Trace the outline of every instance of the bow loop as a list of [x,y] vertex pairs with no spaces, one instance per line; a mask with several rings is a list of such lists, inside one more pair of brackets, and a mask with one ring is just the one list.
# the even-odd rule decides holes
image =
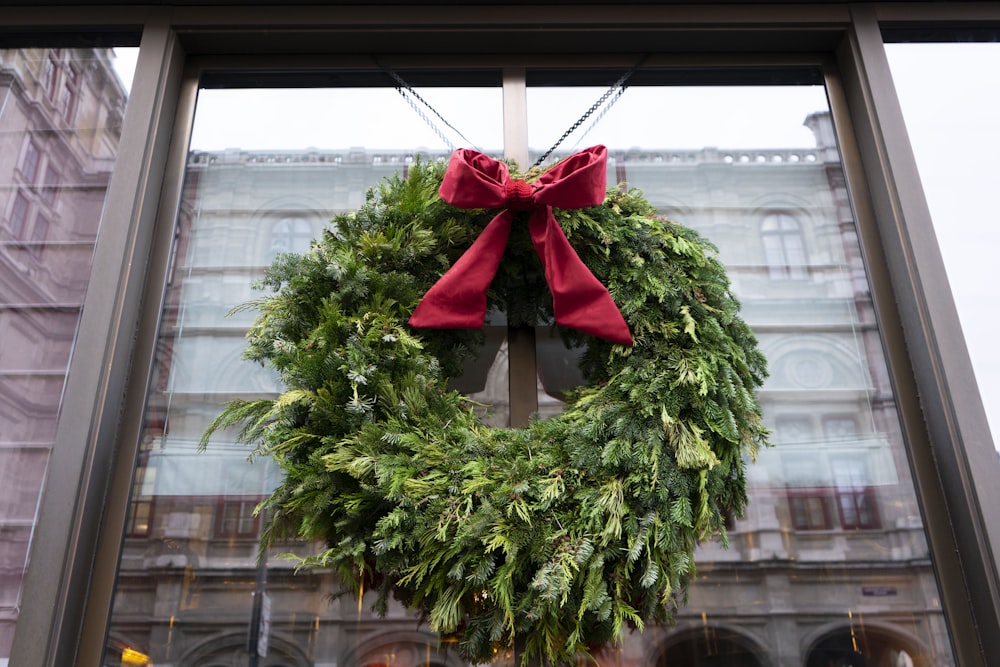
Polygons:
[[558,208],[574,209],[600,205],[604,201],[606,194],[606,173],[607,149],[601,145],[571,155],[555,165],[540,176],[537,183],[536,201]]
[[607,148],[596,146],[572,155],[543,173],[534,184],[511,178],[506,165],[474,150],[460,149],[453,153],[439,190],[442,200],[459,208],[503,208],[462,256],[426,293],[410,318],[410,325],[420,328],[479,328],[483,326],[486,310],[486,293],[496,272],[509,236],[514,211],[532,211],[529,226],[532,241],[541,260],[553,299],[553,312],[557,323],[622,345],[632,345],[632,338],[628,327],[606,289],[586,267],[575,252],[552,214],[552,208],[580,208],[598,205],[604,201]]
[[510,178],[507,165],[493,159],[478,151],[467,149],[457,149],[451,157],[439,190],[440,195],[444,201],[459,208],[499,208],[505,205],[505,184]]

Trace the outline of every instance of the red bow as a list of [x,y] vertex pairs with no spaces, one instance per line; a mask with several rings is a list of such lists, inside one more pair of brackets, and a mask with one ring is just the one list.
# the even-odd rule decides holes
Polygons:
[[422,328],[479,328],[483,326],[486,310],[486,293],[498,267],[508,239],[514,212],[531,210],[529,229],[533,243],[542,262],[553,300],[553,311],[557,323],[622,345],[632,345],[633,341],[627,325],[607,290],[593,275],[574,251],[552,213],[552,207],[579,208],[599,205],[604,201],[607,148],[596,146],[574,154],[548,170],[533,183],[510,178],[507,166],[475,150],[459,149],[453,153],[439,191],[443,201],[461,208],[504,208],[487,226],[466,252],[425,294],[409,321],[412,326]]

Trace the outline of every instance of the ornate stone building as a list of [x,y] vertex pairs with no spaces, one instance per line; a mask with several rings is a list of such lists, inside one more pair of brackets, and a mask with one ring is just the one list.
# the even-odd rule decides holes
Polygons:
[[111,49],[22,49],[0,49],[0,660],[8,654],[21,601],[21,586],[40,497],[54,440],[64,381],[91,269],[91,261],[103,203],[114,162],[127,93],[113,68]]

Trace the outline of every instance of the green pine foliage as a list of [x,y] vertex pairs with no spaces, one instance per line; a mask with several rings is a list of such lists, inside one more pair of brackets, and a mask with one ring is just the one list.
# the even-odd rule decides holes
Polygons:
[[[405,180],[397,177],[373,189],[360,209],[336,217],[331,228],[303,255],[282,255],[261,282],[268,295],[253,305],[261,312],[248,334],[247,358],[278,369],[287,390],[275,400],[234,402],[218,417],[202,443],[218,428],[235,427],[257,456],[272,456],[284,471],[283,481],[264,505],[269,518],[264,544],[288,537],[317,540],[326,546],[302,564],[333,569],[352,590],[376,591],[381,611],[391,595],[422,614],[433,630],[453,639],[468,660],[485,663],[517,641],[523,657],[558,666],[645,625],[670,620],[694,571],[693,550],[700,539],[725,535],[724,521],[747,504],[744,465],[767,440],[754,392],[765,376],[765,361],[744,321],[713,247],[680,224],[660,219],[640,193],[611,191],[601,207],[555,212],[573,246],[617,302],[635,338],[634,347],[622,347],[569,330],[560,331],[567,345],[587,344],[582,364],[588,383],[574,393],[562,415],[518,429],[497,429],[479,423],[469,400],[445,387],[482,338],[477,330],[412,330],[406,322],[422,295],[470,244],[496,211],[455,209],[437,196],[445,165],[418,162]],[[514,325],[551,321],[551,300],[525,226],[515,223],[511,243],[488,298]]]

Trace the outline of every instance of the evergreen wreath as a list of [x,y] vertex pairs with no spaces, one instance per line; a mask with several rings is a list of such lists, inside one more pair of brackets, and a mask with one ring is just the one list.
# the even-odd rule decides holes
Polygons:
[[[258,286],[270,293],[245,307],[260,309],[248,336],[247,358],[276,369],[287,389],[275,399],[230,402],[201,441],[220,428],[239,427],[239,440],[253,445],[252,456],[271,456],[284,472],[283,481],[262,504],[268,518],[261,547],[289,537],[321,541],[326,548],[302,561],[303,566],[332,568],[352,591],[377,593],[376,610],[384,614],[390,595],[421,614],[433,630],[454,641],[464,658],[483,663],[516,645],[522,658],[560,666],[651,622],[668,621],[684,598],[696,543],[713,535],[726,540],[725,520],[741,514],[747,501],[743,466],[767,440],[754,392],[766,376],[765,361],[744,321],[713,246],[682,225],[660,218],[639,191],[609,190],[603,205],[554,212],[559,224],[584,263],[613,296],[635,340],[631,348],[559,327],[566,346],[586,346],[580,365],[587,384],[573,391],[562,414],[518,429],[488,427],[478,420],[472,401],[446,387],[483,340],[481,330],[416,330],[406,323],[423,295],[465,251],[493,217],[489,210],[453,208],[438,195],[446,164],[417,161],[406,178],[394,177],[371,189],[360,209],[339,215],[305,254],[279,256]],[[503,311],[514,326],[553,321],[552,305],[541,266],[518,212],[504,258],[487,294],[489,307]]]

